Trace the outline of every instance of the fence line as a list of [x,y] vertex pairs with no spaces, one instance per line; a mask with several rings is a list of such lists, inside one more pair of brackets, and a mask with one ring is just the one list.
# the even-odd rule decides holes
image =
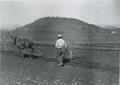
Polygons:
[[[73,44],[73,43],[71,43],[71,47],[72,47],[72,49],[120,50],[120,42],[116,44],[116,43],[113,43],[113,42],[81,42],[77,44]],[[43,43],[43,42],[42,43],[39,42],[39,43],[35,43],[36,46],[38,44],[38,45],[44,45],[44,46],[53,47],[54,46],[54,43]],[[7,50],[7,46],[5,45],[10,44],[11,42],[0,42],[0,45],[4,45],[5,50]],[[118,48],[117,49],[115,49],[115,47],[117,45]],[[110,44],[110,46],[108,46],[107,44]],[[111,45],[111,44],[113,44]],[[103,45],[102,44],[103,44]],[[111,47],[112,46],[112,47]]]
[[[99,44],[103,44],[101,43],[106,44],[114,43],[112,44],[117,43],[115,42],[80,42],[76,44],[84,44],[88,43]],[[55,43],[47,42],[36,42],[34,43],[43,44],[53,44]],[[0,42],[0,44],[8,43],[12,43],[10,42]],[[120,44],[120,42],[117,42],[118,43]]]

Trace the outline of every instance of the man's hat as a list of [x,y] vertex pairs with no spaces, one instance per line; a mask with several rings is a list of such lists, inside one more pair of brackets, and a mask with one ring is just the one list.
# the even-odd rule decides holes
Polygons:
[[58,38],[61,38],[63,36],[60,34],[59,33]]

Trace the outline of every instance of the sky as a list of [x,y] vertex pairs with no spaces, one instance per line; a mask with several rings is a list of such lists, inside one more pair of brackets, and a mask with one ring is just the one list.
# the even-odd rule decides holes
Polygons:
[[4,25],[3,24],[7,25],[11,24],[24,25],[32,22],[39,18],[49,16],[58,16],[72,18],[76,18],[80,20],[84,21],[88,23],[99,25],[120,25],[120,0],[4,0],[0,0],[0,25]]

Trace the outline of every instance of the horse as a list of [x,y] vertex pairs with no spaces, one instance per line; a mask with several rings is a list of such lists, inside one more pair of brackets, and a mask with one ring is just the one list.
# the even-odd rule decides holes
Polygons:
[[29,49],[29,51],[33,52],[33,42],[31,40],[27,39],[17,38],[19,37],[13,36],[11,34],[11,38],[14,46],[15,47],[18,49],[19,56],[23,56],[23,54],[22,50],[27,49]]

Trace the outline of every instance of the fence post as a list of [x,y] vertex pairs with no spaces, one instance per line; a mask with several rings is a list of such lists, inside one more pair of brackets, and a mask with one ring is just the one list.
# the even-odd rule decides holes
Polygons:
[[4,44],[5,51],[7,51],[7,47],[5,43]]

